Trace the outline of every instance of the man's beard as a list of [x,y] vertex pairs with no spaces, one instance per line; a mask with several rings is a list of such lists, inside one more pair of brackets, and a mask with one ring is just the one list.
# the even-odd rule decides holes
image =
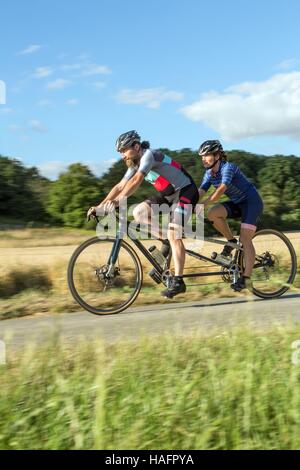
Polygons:
[[127,158],[125,162],[128,168],[132,168],[138,166],[140,159],[140,157],[139,156],[135,156],[137,157],[133,157],[128,159]]

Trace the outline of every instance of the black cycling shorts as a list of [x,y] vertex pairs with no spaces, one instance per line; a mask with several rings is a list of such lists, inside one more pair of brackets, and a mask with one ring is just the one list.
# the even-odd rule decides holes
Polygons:
[[239,203],[235,203],[232,201],[227,201],[222,204],[227,211],[228,217],[234,219],[241,219],[242,225],[240,227],[256,231],[258,221],[263,211],[263,202],[259,194],[255,190],[246,200]]
[[160,206],[165,205],[164,210],[159,210],[163,214],[170,213],[170,223],[183,227],[186,226],[192,214],[194,209],[198,202],[199,198],[199,192],[197,186],[193,183],[187,186],[186,186],[179,191],[170,196],[164,196],[160,195],[149,198],[144,202],[151,206],[154,204]]

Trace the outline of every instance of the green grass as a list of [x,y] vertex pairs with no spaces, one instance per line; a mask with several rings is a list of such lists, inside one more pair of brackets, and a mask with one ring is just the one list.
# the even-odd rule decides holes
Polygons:
[[69,345],[56,338],[41,350],[32,347],[25,352],[9,356],[7,366],[0,366],[0,449],[236,449],[298,449],[300,445],[300,365],[294,366],[291,362],[291,343],[300,337],[300,328],[290,330],[278,329],[266,334],[240,331],[204,338],[196,334],[183,337],[179,335],[145,338],[133,343],[119,343],[113,346],[92,342]]

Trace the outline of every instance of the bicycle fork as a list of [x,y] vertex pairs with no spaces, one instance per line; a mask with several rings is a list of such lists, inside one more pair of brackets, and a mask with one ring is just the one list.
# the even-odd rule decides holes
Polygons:
[[119,231],[118,231],[113,245],[111,253],[109,257],[108,264],[107,277],[113,277],[115,272],[115,265],[117,261],[119,254],[123,237],[121,232]]

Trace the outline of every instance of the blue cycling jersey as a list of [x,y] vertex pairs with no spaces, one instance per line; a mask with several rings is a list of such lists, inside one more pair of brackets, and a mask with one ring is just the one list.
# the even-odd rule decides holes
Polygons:
[[221,161],[221,163],[218,171],[216,174],[212,172],[212,169],[206,171],[203,178],[202,182],[199,188],[207,192],[212,184],[217,189],[221,184],[225,184],[227,187],[225,194],[227,196],[235,203],[241,202],[245,200],[256,192],[255,186],[250,182],[239,168],[238,166],[231,162]]

